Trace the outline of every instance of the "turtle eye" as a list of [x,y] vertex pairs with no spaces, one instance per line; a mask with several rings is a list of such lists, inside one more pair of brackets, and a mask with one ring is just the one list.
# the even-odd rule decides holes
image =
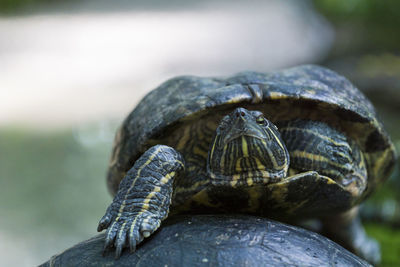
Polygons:
[[265,118],[263,116],[259,116],[259,118],[258,116],[256,120],[257,124],[264,125],[265,123]]

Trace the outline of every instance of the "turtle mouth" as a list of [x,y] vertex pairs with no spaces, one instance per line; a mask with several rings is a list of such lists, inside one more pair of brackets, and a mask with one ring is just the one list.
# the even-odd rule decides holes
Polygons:
[[259,135],[259,133],[247,131],[236,131],[232,133],[229,133],[223,140],[223,146],[237,139],[245,136],[254,138],[264,141],[267,139],[264,137]]

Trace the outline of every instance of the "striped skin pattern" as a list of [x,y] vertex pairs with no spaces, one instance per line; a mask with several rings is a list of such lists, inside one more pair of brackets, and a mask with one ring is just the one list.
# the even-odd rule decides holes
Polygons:
[[249,111],[243,108],[238,108],[230,114],[224,117],[216,131],[215,137],[210,149],[208,160],[208,173],[214,185],[229,185],[233,187],[244,185],[250,186],[254,184],[275,182],[286,177],[289,165],[289,157],[288,152],[280,137],[280,134],[272,123],[265,119],[262,113],[258,111]]
[[167,146],[158,145],[151,148],[139,158],[120,185],[120,189],[103,217],[99,222],[98,231],[108,228],[107,230],[104,251],[115,244],[116,250],[116,257],[119,257],[123,248],[129,244],[131,251],[135,250],[137,244],[156,230],[160,225],[161,221],[167,217],[171,200],[173,180],[184,170],[184,162],[182,156],[175,150]]
[[291,168],[300,171],[306,171],[313,170],[332,179],[342,185],[346,187],[357,197],[365,190],[367,182],[367,171],[364,159],[362,153],[356,144],[344,134],[330,127],[326,123],[299,119],[297,120],[280,122],[279,127],[280,131],[290,155],[291,164]]

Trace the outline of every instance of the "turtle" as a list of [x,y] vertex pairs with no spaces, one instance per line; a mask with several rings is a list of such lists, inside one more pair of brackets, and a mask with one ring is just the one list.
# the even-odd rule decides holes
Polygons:
[[378,243],[366,234],[358,216],[358,206],[367,197],[391,174],[396,158],[394,146],[378,118],[371,102],[346,78],[329,69],[316,65],[303,65],[268,73],[245,71],[230,77],[211,77],[181,76],[168,80],[146,95],[126,118],[117,132],[115,139],[107,177],[107,185],[114,198],[99,222],[98,231],[106,230],[104,252],[115,246],[116,259],[120,256],[123,249],[128,247],[133,253],[137,245],[159,228],[163,220],[169,216],[182,213],[243,213],[257,215],[295,224],[299,224],[313,218],[320,222],[322,232],[346,248],[374,264],[380,261],[380,251]]
[[327,238],[309,230],[260,217],[236,214],[216,214],[212,215],[183,215],[173,216],[163,221],[163,227],[139,246],[133,254],[123,253],[117,263],[111,253],[107,253],[103,258],[99,252],[102,248],[104,240],[104,233],[100,234],[78,244],[53,257],[39,267],[74,266],[134,266],[138,267],[159,266],[275,266],[373,266]]

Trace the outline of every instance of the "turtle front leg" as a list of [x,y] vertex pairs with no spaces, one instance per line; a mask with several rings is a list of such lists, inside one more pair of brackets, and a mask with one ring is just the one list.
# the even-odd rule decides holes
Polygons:
[[174,178],[178,176],[184,168],[184,163],[182,155],[174,149],[170,147],[162,145],[156,145],[147,150],[135,163],[121,182],[117,193],[98,225],[98,232],[107,228],[104,249],[105,251],[114,245],[116,249],[115,255],[118,259],[123,248],[129,245],[131,252],[135,251],[137,244],[150,235],[160,226],[161,221],[167,217],[172,195]]
[[324,233],[333,240],[364,259],[375,265],[380,263],[381,256],[380,251],[380,247],[376,240],[367,235],[360,219],[357,206],[348,211],[335,216],[328,216],[322,220]]

